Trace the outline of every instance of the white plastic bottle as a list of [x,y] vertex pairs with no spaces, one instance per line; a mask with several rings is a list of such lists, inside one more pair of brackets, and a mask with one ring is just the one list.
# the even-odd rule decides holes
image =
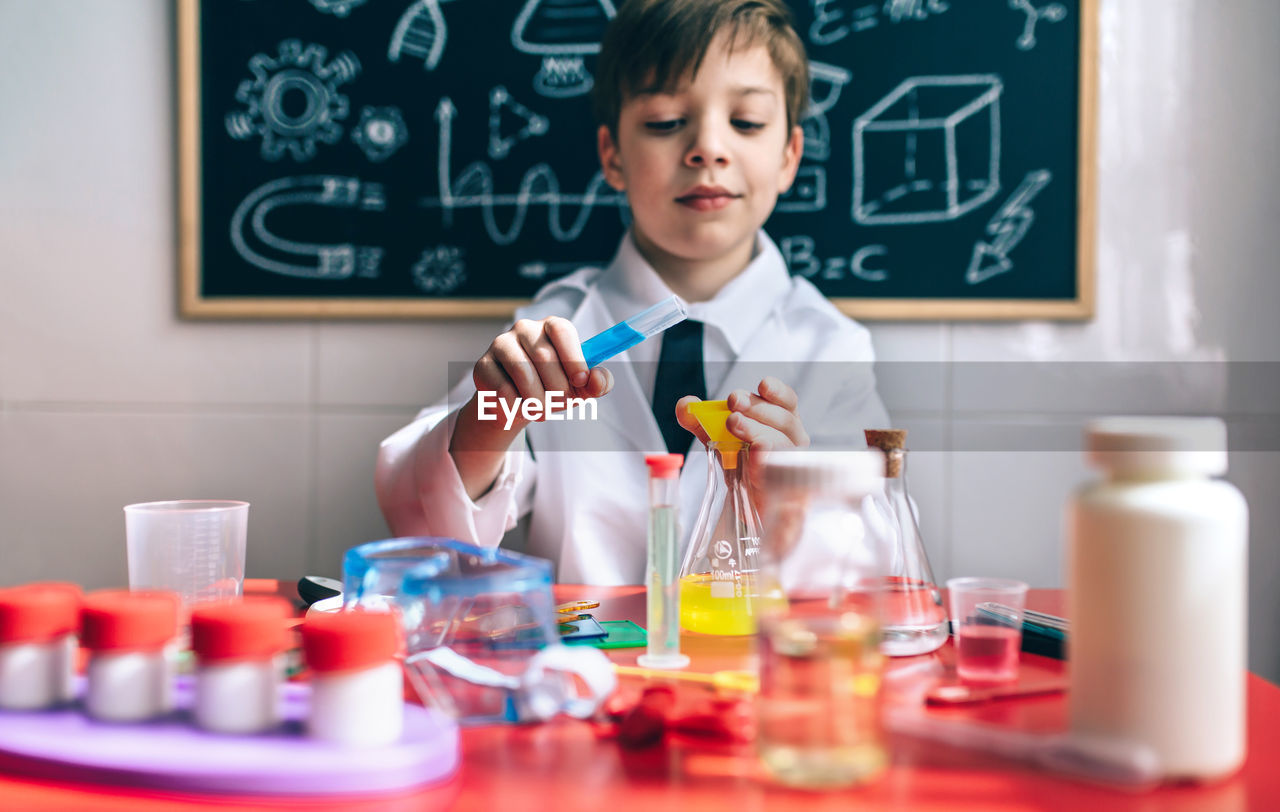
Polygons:
[[71,689],[75,661],[76,633],[79,627],[80,590],[72,584],[46,583],[28,585],[0,590],[0,709],[19,710],[44,709],[68,702],[75,697]]
[[222,602],[196,607],[191,614],[192,649],[198,662],[193,713],[196,724],[204,729],[216,732],[239,734],[255,733],[274,728],[280,721],[277,695],[283,672],[282,654],[287,645],[286,623],[290,613],[285,601],[267,598],[249,599],[231,602]]
[[311,701],[307,729],[312,738],[340,745],[365,747],[392,744],[400,739],[403,729],[403,668],[396,656],[401,646],[397,616],[392,613],[356,610],[308,615],[302,626],[303,651],[311,673]]
[[1068,506],[1070,723],[1073,733],[1133,742],[1153,749],[1166,779],[1207,780],[1227,775],[1243,764],[1245,749],[1247,503],[1230,483],[1210,479],[1227,471],[1226,426],[1216,418],[1124,417],[1096,420],[1086,428],[1086,451],[1089,463],[1106,474],[1105,480],[1081,487]]
[[160,591],[138,591],[108,590],[92,593],[85,597],[81,610],[81,643],[90,653],[87,669],[87,688],[84,699],[85,711],[95,719],[122,722],[144,721],[167,713],[171,709],[172,673],[165,651],[177,635],[179,603],[176,593]]

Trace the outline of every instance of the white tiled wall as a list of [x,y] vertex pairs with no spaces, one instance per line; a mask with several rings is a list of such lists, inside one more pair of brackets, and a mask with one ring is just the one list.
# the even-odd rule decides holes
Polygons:
[[[337,574],[345,547],[385,534],[370,480],[376,442],[445,389],[486,346],[500,322],[353,323],[182,321],[175,316],[174,144],[172,10],[166,0],[90,3],[79,0],[0,0],[0,565],[0,584],[57,576],[99,586],[125,583],[122,505],[132,501],[190,496],[242,498],[251,501],[249,574],[293,579],[307,571]],[[1225,382],[1171,361],[1280,361],[1280,275],[1274,258],[1280,248],[1280,175],[1273,154],[1279,141],[1280,5],[1266,0],[1101,0],[1097,317],[1086,324],[874,323],[881,391],[896,421],[911,431],[910,481],[936,574],[1010,574],[1047,587],[1062,584],[1061,512],[1066,493],[1088,475],[1071,445],[1086,417],[1104,411],[1212,411],[1229,415],[1232,435],[1247,448],[1276,448],[1280,379],[1266,368],[1234,368]],[[1277,599],[1280,451],[1233,453],[1232,475],[1252,504],[1251,658],[1254,669],[1280,680],[1280,603]],[[1117,364],[1089,369],[1090,386],[1080,386],[1082,361]]]

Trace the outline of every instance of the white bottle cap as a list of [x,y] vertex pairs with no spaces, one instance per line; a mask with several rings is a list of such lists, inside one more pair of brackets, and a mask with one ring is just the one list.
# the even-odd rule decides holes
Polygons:
[[1227,471],[1226,428],[1222,419],[1211,417],[1130,416],[1101,418],[1088,423],[1085,433],[1086,459],[1093,467],[1122,474],[1165,472],[1211,475],[1221,475]]
[[880,489],[885,475],[884,453],[877,449],[853,450],[775,450],[770,451],[765,463],[765,482],[768,487],[793,487],[859,497]]

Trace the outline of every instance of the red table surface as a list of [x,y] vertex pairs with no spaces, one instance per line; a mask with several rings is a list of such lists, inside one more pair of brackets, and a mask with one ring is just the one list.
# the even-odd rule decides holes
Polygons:
[[[1109,789],[1058,777],[981,754],[898,736],[890,737],[892,765],[875,783],[846,791],[815,793],[788,790],[768,783],[749,745],[713,745],[680,738],[646,750],[624,750],[587,723],[566,719],[538,725],[464,729],[462,768],[452,780],[411,794],[378,798],[306,799],[179,795],[115,787],[36,780],[13,772],[0,772],[0,809],[107,809],[120,810],[217,809],[400,810],[443,809],[508,810],[540,809],[658,812],[676,808],[751,810],[781,808],[860,810],[884,808],[1014,810],[1046,809],[1127,810],[1280,810],[1280,688],[1253,675],[1248,676],[1248,761],[1232,778],[1205,786],[1167,786],[1141,794]],[[922,711],[949,719],[980,721],[1026,731],[1057,731],[1066,725],[1066,701],[1062,694],[987,703],[983,705]],[[681,648],[693,658],[692,670],[707,672],[751,664],[750,639],[684,635]],[[557,599],[599,598],[598,618],[643,620],[645,596],[642,587],[557,586]],[[885,685],[953,678],[951,644],[928,656],[893,660]],[[1063,662],[1023,653],[1020,680],[1031,683],[1063,678]],[[1031,590],[1027,607],[1062,615],[1063,597],[1061,590]],[[618,663],[633,664],[643,648],[607,652]],[[643,682],[624,677],[623,687],[637,691]]]

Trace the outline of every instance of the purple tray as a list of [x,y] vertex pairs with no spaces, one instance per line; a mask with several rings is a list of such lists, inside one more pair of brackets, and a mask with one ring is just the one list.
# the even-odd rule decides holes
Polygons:
[[193,698],[193,680],[180,677],[175,690],[179,710],[164,718],[141,724],[122,724],[94,721],[77,706],[52,711],[20,712],[0,710],[0,751],[9,767],[42,777],[205,793],[285,795],[358,794],[399,791],[443,780],[456,773],[459,762],[459,736],[457,723],[437,711],[405,703],[404,733],[398,743],[379,747],[349,748],[308,739],[303,728],[308,706],[309,686],[286,682],[280,693],[282,724],[277,731],[250,736],[213,734],[194,727],[186,711]]

